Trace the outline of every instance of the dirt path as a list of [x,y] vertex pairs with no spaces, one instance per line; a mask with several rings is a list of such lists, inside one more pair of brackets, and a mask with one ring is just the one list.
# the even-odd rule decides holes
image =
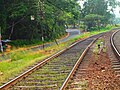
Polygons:
[[94,50],[93,52],[95,46],[94,45],[91,49],[91,54],[86,57],[88,59],[90,58],[91,61],[89,65],[89,69],[92,69],[92,72],[89,72],[88,77],[87,77],[89,82],[88,87],[89,89],[96,90],[120,90],[120,79],[119,81],[116,75],[111,67],[111,56],[112,54],[112,58],[116,58],[115,57],[112,51],[110,44],[110,37],[112,33],[112,31],[110,32],[105,34],[101,39],[102,40],[104,40],[105,44],[105,48],[107,49],[102,52],[101,50],[100,54],[96,54]]
[[[73,81],[70,83],[72,83],[68,88],[68,90],[120,90],[120,81],[112,68],[111,61],[111,59],[115,59],[115,57],[110,46],[110,40],[109,40],[112,33],[112,31],[107,33],[103,36],[92,46],[88,52],[88,53],[85,57],[83,63],[82,61],[82,66],[78,67],[81,69],[76,71],[76,75],[77,76],[73,77]],[[104,46],[103,50],[99,51],[98,48],[98,44],[102,42],[104,42],[103,44]],[[78,72],[83,69],[82,73]]]
[[111,67],[111,61],[110,63],[111,59],[111,55],[112,53],[112,58],[116,58],[115,57],[112,51],[110,44],[110,37],[112,33],[113,32],[108,32],[110,33],[106,33],[101,39],[102,40],[104,40],[105,44],[105,46],[106,50],[102,52],[101,50],[100,54],[95,54],[94,50],[93,52],[95,46],[94,46],[91,48],[93,53],[89,56],[88,54],[88,59],[90,56],[90,60],[92,60],[92,63],[91,61],[89,66],[91,70],[92,69],[93,69],[93,73],[90,72],[88,77],[89,83],[88,87],[91,89],[96,90],[120,90],[120,82],[117,77],[112,68]]

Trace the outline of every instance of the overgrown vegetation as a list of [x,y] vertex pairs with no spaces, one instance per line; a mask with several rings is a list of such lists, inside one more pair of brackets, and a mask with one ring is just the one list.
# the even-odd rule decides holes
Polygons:
[[116,0],[85,0],[84,5],[83,3],[83,7],[81,11],[81,17],[85,18],[83,19],[84,23],[86,26],[86,30],[89,31],[94,30],[98,30],[96,29],[100,30],[101,27],[106,27],[106,25],[111,24],[113,24],[113,22],[115,18],[114,8],[120,3]]
[[1,83],[6,81],[11,77],[13,77],[20,72],[29,66],[39,61],[43,60],[43,58],[47,58],[45,57],[49,56],[54,53],[57,52],[57,51],[67,47],[75,41],[79,39],[83,39],[89,37],[89,36],[104,32],[111,30],[111,28],[114,28],[111,26],[107,26],[106,28],[99,31],[88,32],[81,35],[77,37],[76,38],[61,44],[58,45],[60,46],[55,45],[47,48],[45,50],[31,51],[33,50],[25,51],[17,50],[19,51],[13,51],[10,56],[10,59],[8,60],[2,60],[2,57],[0,60],[1,60],[0,63],[0,85],[3,84]]
[[13,40],[11,44],[17,46],[15,45],[19,46],[33,44],[38,42],[40,43],[43,41],[47,41],[54,40],[59,37],[65,34],[65,26],[67,29],[69,25],[73,25],[73,29],[81,24],[80,22],[81,22],[85,25],[81,25],[81,27],[88,31],[100,29],[103,27],[107,26],[107,24],[112,23],[112,21],[115,17],[113,9],[120,3],[115,0],[85,0],[82,8],[79,3],[78,4],[79,0],[12,0],[8,1],[2,0],[0,2],[0,26],[2,30],[2,39],[9,39]]
[[[2,39],[10,39],[13,41],[9,44],[16,46],[21,46],[33,44],[41,44],[41,43],[50,41],[55,40],[55,39],[60,37],[65,34],[65,26],[67,29],[69,25],[70,25],[74,26],[71,28],[76,28],[74,27],[81,25],[82,30],[90,31],[92,32],[88,32],[82,34],[82,35],[75,38],[65,43],[60,44],[59,46],[55,46],[49,47],[44,50],[32,51],[33,50],[23,51],[25,49],[19,49],[16,51],[12,51],[10,54],[10,59],[8,60],[3,60],[3,58],[0,58],[0,85],[11,77],[13,77],[20,72],[29,66],[39,61],[40,61],[61,49],[67,47],[76,40],[86,38],[92,35],[96,34],[110,30],[113,27],[107,25],[112,23],[112,21],[115,17],[113,9],[119,4],[116,0],[85,0],[82,9],[81,7],[78,3],[79,0],[0,0],[0,27],[2,30],[1,29],[0,34],[2,31]],[[4,56],[7,57],[7,55]]]
[[113,28],[117,28],[115,26],[111,26],[109,25],[104,28],[99,29],[101,30],[96,30],[88,32],[86,32],[82,34],[79,36],[78,36],[72,40],[77,40],[81,38],[86,38],[92,35],[98,34],[104,32],[106,32],[112,29]]
[[63,48],[65,46],[64,42],[63,44],[59,45],[59,47],[56,45],[55,45],[51,47],[49,47],[44,50],[32,51],[33,50],[21,51],[22,50],[13,52],[10,54],[10,59],[6,60],[3,60],[2,61],[2,57],[0,60],[1,60],[0,63],[0,86],[2,82],[7,80],[9,77],[13,77],[20,72],[29,66],[37,62],[42,60],[47,57],[59,50]]

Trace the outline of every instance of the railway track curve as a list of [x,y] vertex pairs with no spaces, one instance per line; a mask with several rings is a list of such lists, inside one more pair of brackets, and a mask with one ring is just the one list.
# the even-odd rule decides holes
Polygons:
[[117,59],[115,59],[111,61],[112,63],[112,67],[117,75],[118,79],[120,79],[120,44],[119,39],[120,41],[119,37],[120,39],[120,30],[118,30],[114,32],[111,37],[111,46],[114,53]]
[[[117,37],[117,35],[115,34],[120,33],[120,30],[117,30],[116,32],[113,33],[111,37],[111,46],[112,46],[113,50],[117,58],[120,60],[120,52],[119,49],[118,49],[119,45],[117,45],[115,44],[115,39],[114,38],[115,38],[115,36]],[[118,40],[118,41],[120,41]],[[119,38],[118,38],[119,39]]]
[[[79,63],[74,69],[74,71],[71,71],[70,75],[68,77],[64,83],[60,90],[83,90],[85,87],[85,90],[88,88],[86,88],[87,86],[85,85],[88,85],[88,81],[89,75],[87,75],[91,73],[89,72],[94,72],[94,70],[90,69],[88,69],[91,63],[90,64],[90,60],[85,58],[86,59],[81,60],[83,61]],[[110,42],[110,43],[113,49],[113,53],[115,53],[115,54],[117,58],[118,59],[114,59],[112,62],[111,60],[112,64],[112,68],[114,69],[116,77],[119,81],[120,77],[120,63],[119,59],[120,61],[120,56],[119,51],[117,47],[114,42],[114,36],[119,32],[120,35],[120,30],[117,31],[111,31],[111,33],[113,33],[110,39],[109,38]],[[96,82],[93,89],[94,90],[95,88],[99,88],[100,82]],[[99,67],[101,70],[101,72],[104,72],[104,68]],[[101,87],[102,89],[102,87],[106,88],[108,87],[104,86],[105,84]],[[96,63],[92,65],[99,65],[99,64],[95,62]],[[105,38],[104,36],[101,38]],[[93,84],[94,82],[93,80],[93,82],[91,81]],[[110,74],[113,75],[113,74],[114,73]],[[101,78],[99,77],[98,77],[96,78]],[[88,54],[90,54],[89,52]],[[87,76],[88,78],[86,78]],[[94,63],[94,60],[93,61]],[[89,84],[90,86],[90,83]],[[95,86],[96,84],[96,87]],[[98,87],[97,86],[98,84]]]
[[8,82],[0,87],[0,90],[33,90],[58,90],[58,89],[62,90],[64,89],[63,86],[67,83],[68,79],[68,76],[72,76],[72,74],[76,71],[74,71],[83,58],[86,53],[91,45],[100,37],[103,33],[101,34],[95,35],[81,41],[76,42],[67,48],[60,51],[48,58],[44,60],[38,64],[28,70],[14,79]]

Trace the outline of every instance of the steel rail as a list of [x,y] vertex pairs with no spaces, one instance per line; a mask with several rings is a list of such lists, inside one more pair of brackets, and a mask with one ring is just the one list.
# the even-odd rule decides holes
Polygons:
[[117,30],[117,31],[113,33],[110,39],[111,45],[114,52],[114,53],[118,59],[119,61],[120,59],[120,53],[116,47],[113,39],[116,33],[120,31],[120,30]]
[[[27,76],[34,71],[39,68],[46,64],[46,63],[54,58],[58,57],[60,55],[64,52],[73,47],[79,43],[84,41],[88,39],[87,37],[86,39],[80,40],[76,42],[73,43],[73,44],[66,48],[62,50],[60,50],[60,51],[45,59],[43,59],[43,61],[31,68],[25,72],[21,74],[15,78],[4,84],[5,85],[0,86],[0,90],[8,89],[9,87],[13,85],[18,81],[22,79]],[[88,38],[90,38],[94,36],[96,35],[94,35],[90,37]]]
[[[57,57],[66,51],[73,47],[79,43],[80,43],[88,39],[89,38],[93,37],[93,36],[97,36],[95,35],[94,35],[92,36],[91,36],[85,39],[81,40],[78,41],[73,43],[73,44],[66,48],[62,50],[60,50],[60,51],[45,59],[43,59],[43,61],[34,66],[25,72],[16,77],[8,82],[1,86],[0,85],[0,90],[8,89],[9,87],[13,85],[18,81],[29,75],[29,74],[33,72],[37,69],[41,67],[47,63],[49,61]],[[100,35],[99,33],[98,35]],[[102,33],[101,32],[101,34],[102,34]]]
[[64,82],[61,88],[59,89],[61,90],[65,90],[66,87],[69,81],[74,74],[79,65],[82,61],[85,56],[90,48],[94,43],[100,36],[98,37],[91,42],[83,52],[82,54],[76,63],[68,76]]

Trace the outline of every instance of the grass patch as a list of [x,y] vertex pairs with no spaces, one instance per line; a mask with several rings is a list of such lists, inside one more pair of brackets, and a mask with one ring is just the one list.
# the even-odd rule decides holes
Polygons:
[[39,61],[40,61],[56,52],[64,47],[65,44],[64,43],[58,46],[56,45],[46,48],[45,50],[33,51],[32,50],[26,51],[13,52],[10,56],[11,60],[7,61],[6,60],[1,62],[0,63],[0,84],[1,86],[2,82],[9,81],[7,80],[11,77],[14,77],[16,75],[20,72],[21,72],[26,68],[31,65]]
[[[89,36],[104,32],[106,32],[112,29],[113,27],[111,26],[110,26],[106,27],[106,28],[99,31],[87,32],[79,36],[78,36],[75,38],[66,42],[59,44],[59,46],[55,45],[47,48],[44,49],[46,50],[31,51],[33,50],[21,51],[25,49],[23,48],[19,49],[16,51],[12,51],[10,57],[11,60],[7,61],[3,61],[5,60],[1,61],[0,64],[0,85],[2,85],[2,83],[8,81],[9,78],[12,77],[13,77],[24,70],[24,69],[33,64],[44,59],[45,58],[58,51],[62,49],[62,48],[66,48],[67,47],[72,43],[79,39],[81,39],[89,37]],[[0,59],[2,60],[2,58]]]
[[[93,51],[95,54],[99,54],[97,53],[99,52],[98,45],[100,45],[100,48],[105,47],[103,45],[104,41],[103,38],[98,40],[97,40],[94,47]],[[102,41],[103,43],[101,43]]]

